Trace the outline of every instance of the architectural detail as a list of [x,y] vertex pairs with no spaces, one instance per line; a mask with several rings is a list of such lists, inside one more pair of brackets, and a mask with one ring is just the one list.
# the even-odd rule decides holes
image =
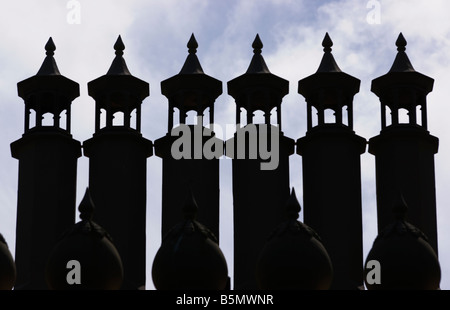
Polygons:
[[[141,103],[149,94],[149,84],[133,76],[128,69],[123,56],[124,45],[119,35],[114,47],[116,55],[106,75],[100,77],[88,83],[88,94],[95,99],[95,132],[92,138],[83,143],[83,151],[85,156],[89,158],[89,186],[92,197],[96,204],[95,221],[107,230],[113,239],[122,260],[124,272],[123,289],[140,289],[145,287],[146,271],[146,213],[147,203],[146,199],[147,185],[146,180],[147,160],[153,153],[153,143],[141,135]],[[130,122],[133,111],[135,118],[135,125]]]
[[[75,212],[77,161],[81,154],[81,143],[73,139],[70,132],[71,112],[71,102],[79,96],[79,84],[61,75],[54,58],[55,46],[51,37],[45,46],[46,52],[46,57],[41,67],[36,75],[18,83],[18,93],[25,103],[25,131],[21,138],[11,144],[11,152],[13,157],[19,160],[18,200],[17,206],[16,243],[15,263],[17,268],[17,277],[15,289],[45,289],[46,285],[43,274],[48,254],[61,234],[75,222]],[[65,126],[60,122],[60,117],[65,118]],[[49,121],[47,116],[52,117]]]
[[[428,236],[431,245],[438,254],[437,237],[434,156],[438,151],[439,140],[430,134],[427,128],[427,110],[426,95],[432,91],[434,80],[414,70],[412,65],[405,51],[407,43],[401,32],[396,42],[398,52],[390,71],[386,74],[372,81],[371,90],[380,98],[381,106],[381,131],[379,135],[369,140],[369,152],[375,156],[376,166],[377,205],[378,230],[381,231],[392,221],[391,204],[399,193],[402,193],[409,206],[408,216],[410,221]],[[401,111],[407,112],[407,119],[401,119]]]
[[259,256],[256,266],[256,276],[259,289],[284,290],[326,290],[330,288],[333,276],[333,267],[329,256],[326,250],[321,243],[320,238],[314,230],[297,220],[301,209],[293,188],[286,205],[286,214],[287,219],[276,228],[268,239],[262,251]]
[[[109,234],[99,225],[93,221],[93,216],[95,207],[88,188],[85,194],[79,206],[80,217],[81,221],[74,225],[66,231],[57,243],[49,256],[46,267],[45,274],[46,281],[50,289],[61,290],[116,290],[121,288],[123,277],[123,269],[120,256]],[[79,270],[75,269],[77,266],[72,269],[68,268],[69,262],[74,262],[79,265]],[[74,279],[73,283],[67,279]],[[72,272],[73,276],[68,273]],[[78,279],[76,272],[78,272]]]
[[[233,188],[234,266],[234,289],[255,289],[257,286],[255,278],[255,266],[258,256],[271,232],[284,218],[284,206],[289,197],[290,190],[289,177],[289,157],[294,151],[295,141],[285,136],[281,130],[281,107],[282,99],[288,92],[288,86],[289,82],[271,73],[268,68],[261,53],[262,43],[258,34],[253,43],[254,54],[246,73],[228,82],[228,92],[236,101],[236,120],[237,130],[233,137],[226,142],[226,155],[232,158]],[[264,124],[255,124],[253,117],[256,110],[264,111]],[[247,125],[241,125],[241,108],[247,113]],[[276,108],[276,124],[272,124],[270,114]],[[262,169],[270,161],[269,169]]]
[[[306,100],[306,134],[296,141],[284,135],[281,126],[281,104],[289,89],[289,82],[271,73],[262,55],[263,44],[258,34],[253,42],[253,56],[246,72],[227,82],[228,94],[234,98],[236,106],[236,133],[225,143],[214,131],[214,102],[222,93],[222,82],[205,74],[197,56],[198,44],[193,34],[188,43],[188,55],[179,73],[161,82],[161,92],[168,100],[168,133],[153,143],[141,134],[141,104],[149,95],[149,84],[131,74],[123,57],[125,46],[120,35],[114,45],[115,56],[106,74],[88,83],[88,93],[95,101],[95,133],[82,145],[71,136],[71,103],[79,94],[79,84],[61,75],[54,58],[55,46],[51,37],[45,46],[46,56],[36,75],[18,83],[18,93],[25,103],[24,133],[21,138],[11,144],[11,155],[19,161],[16,244],[14,260],[3,238],[0,234],[0,289],[117,289],[128,290],[145,289],[147,264],[152,258],[146,257],[146,245],[156,239],[146,237],[147,183],[147,159],[155,153],[162,161],[162,242],[153,260],[152,279],[157,290],[300,289],[364,289],[364,282],[368,289],[438,289],[441,277],[437,248],[436,206],[434,160],[439,140],[428,132],[426,96],[433,88],[433,79],[415,71],[405,51],[407,42],[401,33],[397,40],[397,54],[389,73],[373,80],[371,89],[381,100],[381,132],[369,140],[369,152],[375,156],[376,170],[378,235],[363,265],[362,236],[361,169],[360,157],[366,150],[367,140],[354,133],[353,98],[359,92],[360,80],[342,71],[337,64],[332,53],[333,42],[327,32],[322,43],[324,53],[317,72],[298,81],[298,91]],[[232,159],[233,205],[233,223],[220,222],[220,226],[234,229],[233,274],[229,276],[227,263],[219,245],[219,158],[224,155]],[[79,206],[81,222],[75,223],[77,161],[82,149],[89,162],[89,186]],[[295,152],[302,157],[303,175],[291,174],[303,181],[303,223],[298,220],[301,207],[290,185],[289,157]],[[381,264],[381,282],[375,271],[369,268]]]
[[[366,140],[353,132],[353,96],[359,92],[360,81],[340,70],[331,52],[332,42],[327,32],[323,41],[324,53],[321,63],[316,73],[299,81],[298,86],[298,92],[305,97],[307,105],[307,128],[306,136],[297,140],[297,153],[302,156],[303,174],[304,223],[314,229],[320,236],[333,264],[334,274],[332,289],[356,289],[363,286],[363,257],[360,155],[366,151]],[[325,120],[325,113],[328,109],[334,112],[334,118],[330,120]],[[317,122],[313,123],[313,109],[317,110]]]
[[219,247],[218,239],[208,228],[196,220],[197,212],[201,210],[197,204],[192,192],[190,190],[184,202],[183,213],[185,219],[176,225],[164,236],[161,246],[158,251],[153,262],[152,275],[156,289],[165,290],[169,289],[188,290],[204,289],[224,290],[229,285],[227,264],[224,256]]
[[[401,198],[396,200],[392,206],[392,222],[381,231],[376,238],[366,260],[365,279],[367,288],[371,290],[396,290],[400,289],[419,290],[434,290],[439,289],[441,274],[440,266],[437,255],[429,243],[426,235],[416,227],[406,220],[406,215],[408,208],[402,196]],[[367,268],[367,262],[373,261],[378,261],[381,267],[380,278],[380,283],[370,283],[366,280],[370,277],[371,268]]]
[[[166,234],[170,229],[180,221],[179,212],[179,206],[183,204],[183,197],[187,195],[186,188],[191,188],[201,207],[208,208],[199,212],[199,221],[206,225],[219,239],[219,158],[223,153],[223,141],[215,137],[213,126],[205,127],[204,113],[208,108],[210,125],[214,123],[214,103],[216,99],[222,92],[222,82],[204,73],[196,54],[198,45],[193,33],[187,45],[189,53],[181,70],[178,74],[161,82],[161,91],[168,99],[168,131],[165,136],[155,141],[155,154],[162,159],[162,237]],[[219,156],[211,158],[205,157],[203,150],[207,145],[221,146],[215,150],[220,152]],[[188,111],[195,111],[196,120],[186,120]],[[175,108],[179,114],[179,126],[174,125]],[[179,143],[174,141],[184,141],[185,143]],[[175,145],[179,146],[174,149]]]

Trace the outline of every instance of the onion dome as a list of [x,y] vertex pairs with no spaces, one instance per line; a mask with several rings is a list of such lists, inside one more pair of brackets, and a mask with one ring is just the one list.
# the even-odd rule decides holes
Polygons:
[[[366,266],[364,273],[366,285],[369,290],[392,290],[397,289],[406,290],[438,290],[441,276],[440,266],[437,255],[429,243],[426,235],[416,227],[405,220],[405,215],[407,210],[407,206],[402,196],[394,205],[393,211],[395,215],[395,220],[382,231],[376,238],[366,260]],[[369,283],[370,274],[371,269],[367,267],[367,263],[373,260],[378,261],[380,268],[380,283]]]
[[11,290],[15,284],[16,276],[16,269],[14,260],[10,252],[7,244],[2,234],[0,234],[0,290]]
[[330,258],[317,233],[311,228],[305,224],[297,220],[301,208],[293,189],[291,195],[287,203],[287,220],[277,227],[268,239],[258,259],[256,269],[256,275],[257,283],[260,289],[291,289],[324,290],[329,289],[333,276],[333,270]]
[[[61,290],[109,290],[120,289],[123,277],[123,269],[121,259],[119,254],[112,242],[111,238],[106,231],[92,220],[93,216],[94,206],[88,188],[84,197],[79,206],[80,215],[81,221],[76,224],[63,235],[56,245],[49,257],[46,268],[45,275],[47,283],[50,289]],[[70,265],[74,261],[76,265]]]
[[191,192],[186,200],[183,210],[184,216],[184,220],[180,223],[174,226],[164,237],[161,245],[154,259],[152,270],[152,276],[154,284],[157,290],[174,290],[178,289],[187,290],[195,289],[212,290],[220,290],[225,289],[228,283],[228,275],[227,264],[224,256],[218,245],[218,241],[213,233],[203,225],[195,220],[198,208],[195,200]]

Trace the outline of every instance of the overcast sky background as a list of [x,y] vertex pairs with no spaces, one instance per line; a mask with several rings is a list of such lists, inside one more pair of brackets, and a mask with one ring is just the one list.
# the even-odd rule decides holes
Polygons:
[[[403,33],[408,43],[406,51],[416,70],[435,79],[434,90],[428,97],[428,121],[430,133],[440,138],[439,153],[435,156],[439,254],[442,272],[441,289],[450,289],[450,224],[450,192],[447,187],[450,182],[450,128],[449,124],[450,72],[449,48],[450,22],[448,15],[450,4],[449,0],[384,0],[376,1],[352,0],[330,1],[280,0],[185,0],[130,0],[124,1],[80,0],[80,23],[69,23],[73,9],[67,7],[68,0],[21,0],[4,2],[0,11],[0,151],[0,230],[14,255],[17,194],[18,161],[11,157],[10,143],[20,138],[23,133],[24,103],[17,95],[17,82],[36,74],[45,56],[44,46],[51,35],[56,45],[55,58],[61,73],[80,84],[80,96],[72,103],[72,135],[81,142],[90,138],[94,131],[94,101],[87,93],[87,83],[106,73],[114,57],[113,45],[120,34],[126,47],[124,56],[131,74],[150,83],[150,96],[143,102],[142,117],[142,134],[153,142],[167,132],[167,98],[161,95],[160,82],[178,73],[187,57],[186,43],[193,32],[199,44],[197,54],[205,73],[223,82],[223,93],[217,100],[215,106],[215,122],[223,126],[235,123],[235,106],[233,98],[227,95],[226,82],[244,73],[253,55],[251,45],[258,32],[264,45],[263,55],[271,72],[289,81],[291,90],[282,103],[282,122],[285,135],[294,139],[304,136],[306,131],[306,105],[303,97],[297,93],[297,81],[317,71],[323,53],[321,43],[326,31],[334,42],[333,53],[338,64],[343,71],[361,80],[361,89],[354,99],[354,128],[357,134],[368,139],[380,133],[380,101],[370,90],[371,80],[389,71],[396,54],[395,42],[399,33]],[[161,158],[151,156],[148,160],[147,290],[154,288],[151,278],[151,268],[154,256],[160,244],[161,172]],[[374,157],[366,152],[362,157],[362,180],[364,251],[365,258],[376,236],[376,206]],[[231,160],[220,160],[221,174],[221,248],[226,257],[231,277],[233,272],[232,227]],[[290,160],[291,167],[290,178],[302,205],[302,177],[301,156],[293,155]],[[77,199],[77,206],[88,183],[88,159],[82,156],[79,160]],[[367,16],[373,12],[372,2],[380,4],[380,23],[368,23]]]

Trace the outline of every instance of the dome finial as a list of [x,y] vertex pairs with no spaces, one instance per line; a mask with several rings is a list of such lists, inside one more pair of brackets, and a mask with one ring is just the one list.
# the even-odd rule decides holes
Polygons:
[[183,207],[184,218],[190,220],[195,220],[197,214],[198,208],[198,206],[195,199],[191,188],[189,188],[188,196],[187,197],[185,201],[185,203]]
[[400,33],[396,41],[397,50],[400,52],[404,52],[406,49],[407,42],[402,33],[400,31]]
[[194,33],[192,33],[190,38],[187,44],[189,54],[195,54],[197,50],[198,46],[198,44],[194,35]]
[[405,219],[408,208],[403,195],[401,193],[400,195],[395,202],[394,200],[392,209],[396,219],[403,220]]
[[331,47],[333,46],[333,43],[327,31],[325,35],[325,36],[322,42],[322,46],[324,47],[323,51],[326,52],[330,52],[332,51]]
[[47,42],[45,46],[46,54],[48,56],[53,56],[56,49],[56,47],[52,39],[52,37],[50,37]]
[[253,50],[254,48],[253,52],[256,54],[261,54],[263,46],[263,44],[259,36],[259,34],[257,34],[252,44]]
[[287,213],[287,217],[290,219],[294,219],[294,220],[298,219],[299,215],[300,210],[301,212],[301,207],[297,199],[294,188],[292,188],[291,194],[287,202],[286,209]]
[[119,35],[114,45],[115,53],[117,56],[121,56],[123,55],[123,51],[125,48],[125,46],[122,40],[120,35]]
[[80,213],[80,219],[83,220],[88,220],[88,221],[93,219],[94,205],[94,204],[91,197],[89,188],[86,188],[85,194],[78,208],[78,209]]

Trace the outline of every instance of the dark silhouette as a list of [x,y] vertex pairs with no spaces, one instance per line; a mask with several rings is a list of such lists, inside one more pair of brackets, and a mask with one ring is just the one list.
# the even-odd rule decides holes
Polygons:
[[[297,91],[305,97],[307,105],[307,129],[306,136],[297,140],[297,153],[302,156],[303,171],[304,223],[314,229],[321,238],[323,244],[327,250],[333,264],[334,274],[332,289],[356,289],[363,286],[363,269],[361,183],[360,155],[366,151],[366,140],[353,132],[353,97],[359,90],[360,84],[359,80],[341,71],[335,61],[331,52],[332,42],[327,32],[323,41],[324,53],[321,63],[316,73],[299,81]],[[327,120],[324,113],[328,110],[334,111],[334,116],[332,120]],[[317,125],[313,126],[313,109],[317,110]]]
[[218,240],[214,234],[205,226],[196,220],[197,213],[201,210],[197,204],[192,192],[190,191],[186,197],[182,211],[184,219],[172,227],[163,238],[162,243],[154,259],[152,271],[152,276],[156,289],[163,290],[177,289],[178,290],[222,290],[226,288],[228,283],[228,273],[226,260],[219,246]]
[[[79,206],[80,216],[81,221],[74,225],[64,233],[50,254],[46,266],[45,274],[46,282],[50,289],[61,290],[116,290],[121,288],[123,277],[123,268],[120,256],[109,234],[99,225],[93,221],[93,215],[95,211],[95,207],[90,194],[89,189],[87,189],[84,197]],[[72,268],[70,262],[78,263],[80,268],[76,270],[77,266]],[[73,282],[67,280],[68,277],[75,280]],[[68,275],[69,271],[73,271],[73,273]],[[67,268],[68,262],[70,268]]]
[[[147,158],[153,154],[153,143],[141,136],[141,103],[149,94],[149,84],[131,75],[122,56],[125,47],[119,35],[114,47],[116,55],[107,74],[100,77],[88,83],[88,92],[95,100],[95,132],[92,138],[83,142],[83,151],[85,156],[89,158],[89,187],[96,209],[94,220],[106,230],[112,237],[122,260],[124,272],[123,289],[137,289],[144,288],[146,279],[146,193],[147,189],[146,178]],[[135,114],[135,125],[130,122],[133,110]],[[123,113],[123,122],[118,117],[119,113]],[[102,112],[106,114],[102,123]]]
[[[25,80],[18,83],[18,93],[25,103],[25,131],[21,138],[11,144],[11,152],[13,157],[19,160],[18,200],[17,211],[15,264],[17,268],[17,277],[15,289],[45,289],[44,270],[48,255],[61,234],[75,222],[75,214],[77,159],[81,156],[81,143],[73,139],[70,130],[72,101],[79,96],[79,84],[61,75],[56,64],[54,57],[55,46],[51,37],[45,46],[47,56],[37,74]],[[43,116],[48,113],[53,117],[51,124],[43,123]],[[61,115],[66,118],[65,124],[61,124],[60,119]],[[35,116],[34,125],[32,123],[32,110]]]
[[[372,90],[381,100],[381,133],[369,140],[369,152],[375,156],[376,168],[378,235],[364,265],[362,247],[361,172],[360,157],[366,150],[367,140],[355,134],[353,127],[353,97],[359,92],[360,80],[341,71],[331,52],[333,44],[327,32],[322,42],[324,53],[318,71],[298,82],[298,91],[306,100],[306,134],[296,141],[285,136],[281,128],[281,103],[289,88],[289,82],[271,73],[262,55],[263,44],[257,34],[253,44],[253,56],[246,72],[227,83],[228,93],[236,102],[236,133],[225,143],[214,132],[214,102],[222,93],[222,82],[205,74],[196,55],[198,45],[193,34],[187,44],[189,53],[180,73],[161,82],[161,90],[168,100],[168,133],[153,143],[141,135],[141,103],[149,94],[149,84],[131,75],[123,57],[124,45],[119,35],[114,47],[116,56],[106,74],[88,83],[88,93],[95,101],[95,131],[92,138],[83,143],[83,155],[89,158],[89,188],[79,206],[81,222],[75,223],[76,179],[77,161],[81,154],[81,144],[71,136],[71,103],[79,94],[79,85],[61,75],[54,59],[55,46],[51,37],[45,47],[47,56],[37,74],[18,83],[19,96],[25,101],[25,127],[23,136],[11,144],[11,155],[19,161],[19,174],[15,263],[0,234],[0,289],[33,289],[143,289],[146,281],[146,245],[153,238],[146,239],[146,162],[154,153],[162,159],[162,243],[153,261],[152,278],[157,289],[200,289],[225,290],[231,287],[227,263],[219,246],[219,157],[223,155],[232,158],[234,250],[234,289],[363,289],[364,282],[369,289],[438,289],[441,275],[437,252],[437,241],[434,159],[439,141],[427,131],[426,95],[432,91],[433,79],[415,71],[405,52],[406,41],[401,33],[396,43],[398,52],[390,72],[372,81]],[[295,151],[302,156],[304,224],[297,220],[301,208],[294,191],[290,195],[289,158]],[[77,262],[81,264],[81,283],[68,267]],[[196,111],[197,123],[187,120],[188,111]],[[256,123],[255,112],[264,113],[263,123]],[[379,278],[371,267],[381,265],[381,283]],[[206,128],[203,117],[207,108],[210,125]],[[176,109],[179,113],[179,125],[173,123]],[[401,117],[402,108],[407,111],[407,120]]]
[[[369,290],[397,290],[401,289],[420,290],[435,290],[439,288],[441,274],[439,262],[436,253],[429,243],[428,237],[419,229],[406,220],[408,208],[402,195],[399,199],[394,202],[392,210],[392,222],[388,225],[378,234],[368,255],[366,261],[365,277],[366,285]],[[367,267],[367,263],[373,260],[380,262],[381,270],[381,276],[380,283],[369,283],[369,281],[371,269]]]
[[[223,145],[223,141],[215,137],[214,129],[205,127],[203,118],[205,110],[209,110],[209,123],[214,124],[214,103],[216,99],[222,92],[222,82],[204,73],[196,54],[198,45],[193,33],[187,45],[189,53],[181,70],[178,74],[161,82],[161,91],[168,99],[168,131],[165,136],[155,141],[155,154],[162,159],[162,237],[166,234],[172,227],[180,221],[179,206],[183,204],[187,188],[191,188],[199,204],[203,208],[198,215],[198,220],[211,230],[218,239],[219,236],[219,158],[205,158],[203,151],[205,143],[210,143]],[[187,126],[190,135],[187,139],[191,147],[182,158],[174,158],[179,149],[172,150],[173,142],[185,134],[174,134],[174,130],[180,129],[180,126]],[[186,120],[188,111],[196,111],[197,124],[192,120]],[[174,117],[175,109],[179,110],[179,126],[174,126]]]
[[[281,78],[271,73],[268,68],[261,53],[263,45],[258,34],[252,45],[254,54],[246,73],[228,82],[228,93],[236,100],[236,122],[238,126],[233,138],[226,142],[226,155],[232,158],[233,188],[234,261],[234,289],[256,289],[255,267],[259,254],[272,230],[283,220],[285,215],[284,206],[290,195],[289,172],[289,157],[294,151],[294,140],[285,136],[281,130],[281,107],[282,99],[288,92],[288,81]],[[278,161],[273,169],[262,170],[263,165],[274,158],[266,159],[261,153],[266,148],[264,144],[270,149],[277,153]],[[265,123],[254,125],[253,120],[254,112],[261,109],[265,114]],[[247,114],[247,124],[242,126],[240,116],[242,108]],[[272,109],[276,109],[276,124],[272,125],[270,121]],[[270,143],[274,141],[279,141],[278,147]],[[246,137],[244,143],[241,137]],[[256,150],[253,155],[251,149]]]
[[296,196],[293,188],[292,193],[286,204],[286,209],[287,219],[282,223],[272,232],[259,256],[256,267],[256,276],[258,288],[265,289],[280,290],[284,289],[293,290],[326,290],[330,288],[333,277],[333,268],[330,258],[319,237],[313,229],[302,223],[297,220],[301,208]]
[[[381,131],[379,135],[369,140],[369,152],[375,156],[376,164],[377,208],[378,228],[379,232],[392,222],[391,203],[396,200],[398,193],[402,193],[409,206],[408,216],[412,224],[416,226],[428,236],[431,245],[438,254],[437,237],[434,155],[438,152],[439,139],[429,134],[427,127],[427,108],[426,97],[428,93],[432,91],[434,80],[414,70],[412,65],[405,51],[407,43],[401,32],[396,42],[398,52],[390,71],[386,74],[373,80],[371,90],[380,98],[381,106]],[[398,116],[402,110],[408,113],[407,120],[403,120]],[[391,112],[389,117],[387,109]]]
[[16,268],[14,260],[8,247],[7,243],[2,234],[0,234],[0,290],[11,290],[16,282]]

